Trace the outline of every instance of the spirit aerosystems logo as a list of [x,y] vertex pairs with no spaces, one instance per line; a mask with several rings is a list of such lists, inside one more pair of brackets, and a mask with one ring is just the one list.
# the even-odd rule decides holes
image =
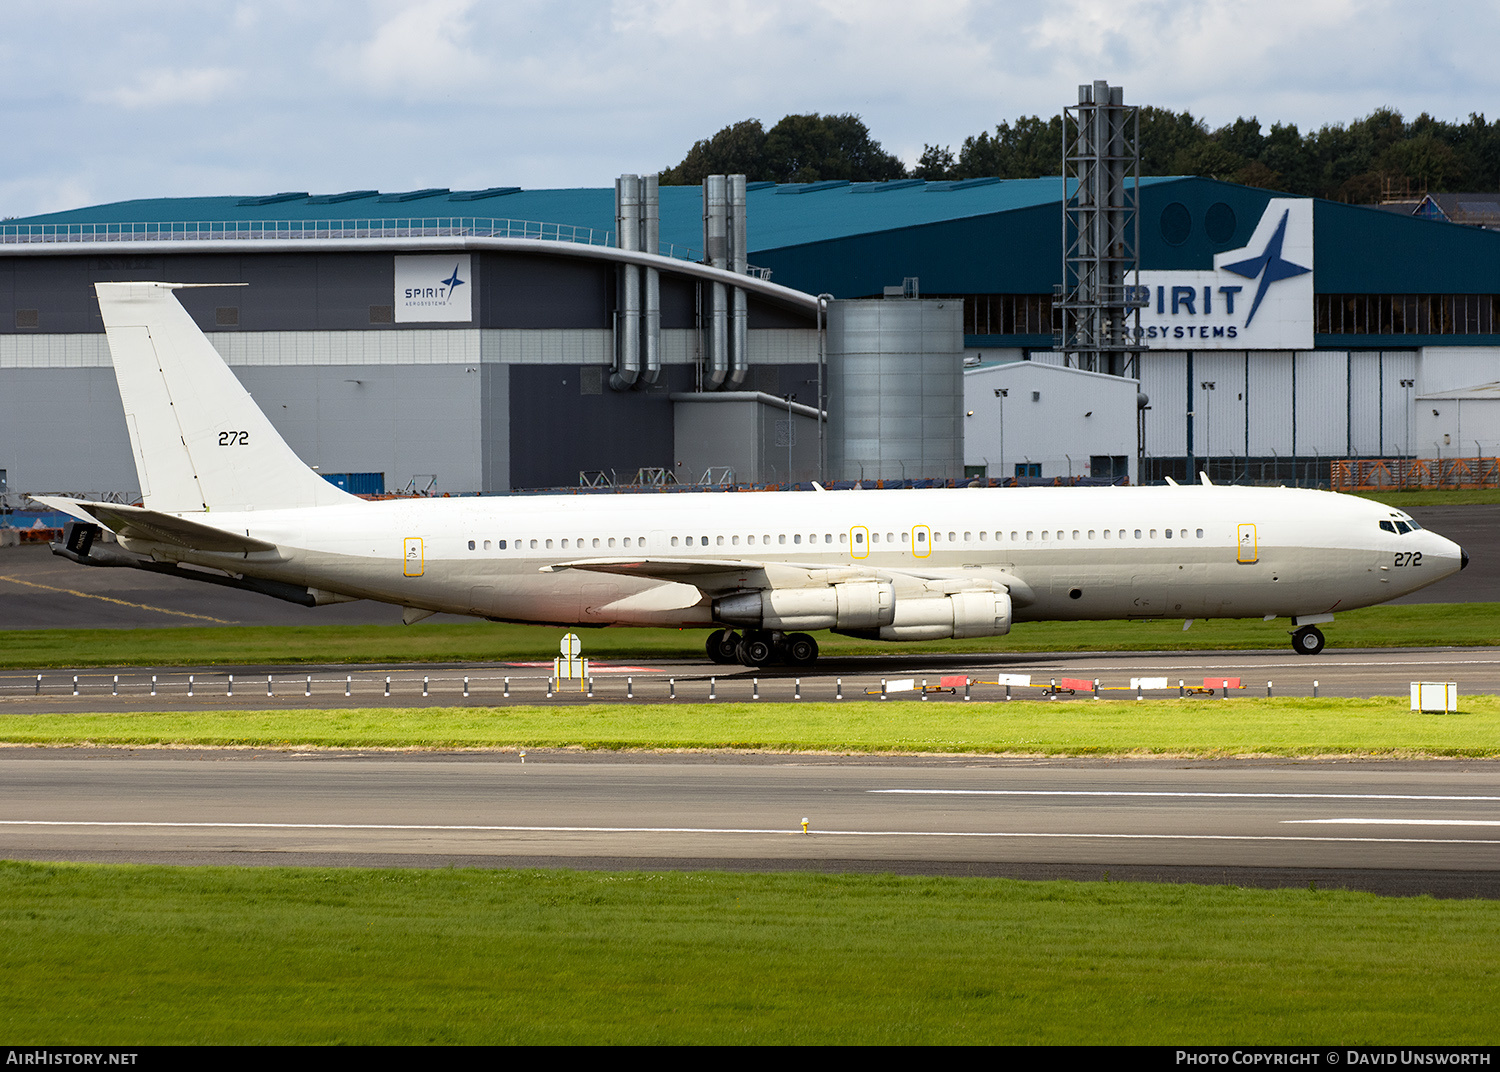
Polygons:
[[395,257],[395,279],[394,308],[396,322],[468,322],[472,320],[472,286],[471,259],[468,254],[416,255]]
[[1212,271],[1141,271],[1140,294],[1145,301],[1137,334],[1143,348],[1178,350],[1219,349],[1311,349],[1313,342],[1313,212],[1311,199],[1280,198],[1269,201],[1245,247],[1216,254]]

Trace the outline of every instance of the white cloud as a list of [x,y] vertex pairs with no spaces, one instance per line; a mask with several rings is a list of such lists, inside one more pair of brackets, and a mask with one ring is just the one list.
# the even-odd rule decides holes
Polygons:
[[157,69],[145,72],[131,85],[92,94],[94,100],[110,103],[129,110],[152,109],[187,104],[208,104],[222,96],[237,81],[237,72],[224,68],[196,68],[192,69]]
[[341,76],[378,94],[425,97],[445,97],[473,89],[475,81],[484,79],[486,66],[472,46],[473,26],[470,16],[473,0],[423,0],[417,3],[395,5],[368,40],[356,46],[339,50],[335,56],[335,68]]
[[[695,140],[751,116],[769,125],[791,112],[858,113],[886,149],[913,163],[925,143],[950,144],[1024,115],[1050,116],[1075,100],[1076,85],[1102,78],[1125,87],[1127,102],[1190,111],[1215,127],[1242,115],[1309,128],[1359,118],[1384,105],[1452,120],[1484,109],[1500,92],[1491,36],[1476,30],[1493,22],[1493,0],[1452,0],[1436,18],[1386,0],[1069,0],[726,0],[321,0],[235,0],[227,5],[178,0],[111,6],[92,0],[10,0],[0,52],[0,113],[9,141],[0,212],[23,214],[57,206],[56,190],[95,200],[305,189],[486,185],[605,185],[619,172],[652,170],[679,161]],[[211,103],[214,123],[183,123],[183,108]]]

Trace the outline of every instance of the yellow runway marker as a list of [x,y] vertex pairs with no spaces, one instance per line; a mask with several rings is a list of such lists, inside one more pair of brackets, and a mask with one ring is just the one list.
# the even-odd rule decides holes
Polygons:
[[36,583],[5,575],[0,575],[0,580],[36,588],[84,598],[96,599],[130,607],[171,615],[223,624],[237,624],[232,621],[209,616],[176,611],[155,606],[122,600],[110,597]]

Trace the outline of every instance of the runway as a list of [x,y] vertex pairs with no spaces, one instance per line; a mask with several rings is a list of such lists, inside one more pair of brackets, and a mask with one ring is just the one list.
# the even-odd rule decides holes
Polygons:
[[1101,702],[1211,694],[1220,699],[1273,696],[1334,697],[1408,696],[1412,681],[1457,682],[1460,695],[1500,692],[1500,648],[1416,648],[1402,649],[1329,650],[1313,658],[1285,651],[923,654],[822,659],[813,669],[718,667],[703,660],[684,664],[655,660],[594,664],[588,680],[554,681],[550,662],[314,666],[148,667],[0,671],[0,713],[20,714],[212,709],[549,705],[601,703],[726,702],[784,703],[865,700],[956,703],[1033,699],[1092,702],[1096,680]]
[[0,857],[89,861],[382,866],[575,866],[595,868],[873,871],[1336,887],[1446,896],[1500,896],[1500,765],[1477,762],[1139,761],[1007,760],[979,757],[598,756],[572,753],[398,754],[12,749],[0,753]]
[[[1500,897],[1500,764],[1472,761],[1409,762],[1021,760],[975,757],[606,756],[559,752],[457,754],[0,748],[0,856],[25,859],[372,866],[797,869],[1341,887],[1397,894]],[[1458,681],[1461,695],[1500,692],[1500,649],[1334,649],[1309,659],[1280,648],[1252,652],[928,654],[820,660],[816,670],[763,670],[651,661],[595,666],[591,682],[551,683],[548,663],[506,664],[92,668],[0,673],[0,713],[276,708],[705,701],[788,703],[866,699],[957,704],[1040,698],[1085,702],[1133,700],[1132,679],[1152,679],[1142,696],[1207,695],[1206,680],[1239,679],[1224,702],[1243,696],[1404,696],[1413,680]],[[30,547],[0,551],[0,629],[396,621],[395,608],[354,603],[310,610],[261,597],[122,570],[86,569]],[[1500,602],[1500,565],[1481,553],[1452,592],[1437,585],[1410,600]],[[1453,518],[1414,510],[1427,525],[1477,548],[1491,536],[1500,508],[1465,507]]]

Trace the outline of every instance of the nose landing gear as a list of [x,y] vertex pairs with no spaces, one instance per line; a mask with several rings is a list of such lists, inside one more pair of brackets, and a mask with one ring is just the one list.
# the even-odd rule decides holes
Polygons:
[[1315,626],[1305,626],[1294,631],[1292,635],[1292,642],[1294,650],[1300,654],[1307,655],[1317,655],[1325,648],[1325,638],[1322,632]]

